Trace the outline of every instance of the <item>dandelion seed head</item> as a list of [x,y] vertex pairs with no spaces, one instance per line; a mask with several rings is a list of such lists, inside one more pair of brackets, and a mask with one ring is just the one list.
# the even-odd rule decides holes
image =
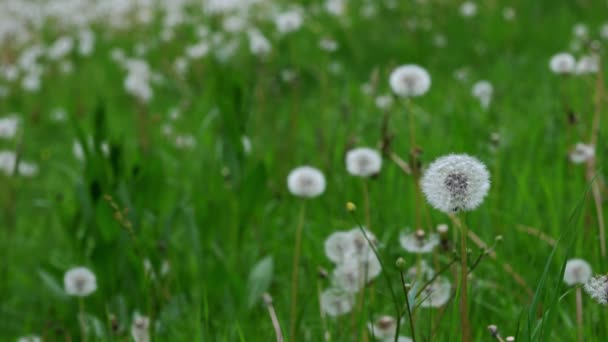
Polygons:
[[450,213],[473,210],[482,203],[490,188],[490,180],[489,173],[485,165],[475,158],[464,154],[451,154],[439,158],[432,163],[426,170],[421,180],[421,186],[428,202],[437,209],[445,213]]
[[308,166],[301,166],[291,171],[287,178],[288,190],[294,195],[299,197],[310,198],[316,197],[320,195],[324,192],[326,185],[325,177],[321,171],[315,168]]
[[336,288],[331,288],[324,291],[321,295],[320,303],[322,311],[330,316],[334,317],[342,315],[348,313],[352,310],[354,303],[354,298],[353,294],[344,291]]
[[565,268],[564,275],[564,281],[567,285],[571,286],[579,284],[584,284],[590,279],[592,275],[592,271],[591,267],[588,262],[582,259],[572,259],[567,261]]
[[369,177],[379,173],[382,165],[382,158],[379,152],[373,149],[365,147],[352,149],[346,153],[346,167],[348,172],[352,175],[362,177]]
[[393,317],[388,315],[384,315],[379,317],[373,322],[369,322],[368,326],[370,333],[377,339],[388,339],[394,337],[396,333],[397,324],[398,324],[397,320]]
[[582,143],[577,143],[574,148],[570,151],[569,156],[570,161],[575,164],[580,164],[586,162],[591,159],[595,156],[595,151],[594,146]]
[[591,278],[585,283],[584,288],[587,293],[600,304],[608,304],[608,276],[604,275],[596,276]]
[[451,295],[451,284],[449,280],[445,277],[438,277],[423,290],[421,296],[423,299],[419,306],[428,308],[431,307],[440,307],[446,304],[449,299]]
[[334,270],[332,276],[332,283],[338,288],[350,293],[356,293],[368,282],[377,277],[381,271],[381,265],[379,261],[373,253],[369,253],[368,256],[362,259],[350,259],[338,265]]
[[275,22],[277,29],[280,33],[285,34],[296,31],[302,26],[303,22],[303,17],[301,11],[297,9],[296,9],[278,14],[276,18],[275,17]]
[[564,52],[553,55],[550,60],[549,65],[552,72],[556,74],[568,74],[574,72],[576,64],[576,59],[569,53]]
[[92,271],[85,267],[76,267],[67,271],[64,276],[64,284],[65,290],[68,295],[80,297],[85,297],[93,293],[97,289],[96,278]]
[[341,263],[345,261],[348,257],[354,253],[355,249],[352,238],[353,236],[350,232],[344,231],[333,232],[325,241],[324,246],[326,256],[334,263]]
[[423,68],[417,65],[411,64],[407,65],[403,65],[397,68],[391,73],[389,81],[391,88],[396,95],[403,97],[411,97],[422,96],[430,89],[431,83],[431,78],[428,72]]
[[578,75],[591,74],[599,72],[599,59],[597,55],[585,55],[580,57],[576,64],[575,69],[575,73]]
[[460,13],[463,17],[467,18],[475,16],[477,12],[477,5],[473,2],[469,1],[465,1],[460,7]]
[[131,335],[135,342],[149,342],[150,338],[149,334],[150,322],[148,317],[139,315],[140,314],[135,314],[135,316],[131,326]]

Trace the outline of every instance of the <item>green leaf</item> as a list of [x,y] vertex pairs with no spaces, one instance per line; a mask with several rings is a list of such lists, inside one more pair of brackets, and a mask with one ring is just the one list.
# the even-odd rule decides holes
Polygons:
[[45,286],[50,290],[52,294],[59,298],[63,299],[67,299],[68,297],[62,287],[52,275],[41,269],[39,269],[38,274],[42,281]]
[[248,283],[248,294],[249,292],[248,301],[248,308],[252,308],[257,301],[262,295],[269,287],[272,279],[274,268],[274,264],[272,256],[267,256],[257,263],[253,268],[249,276]]

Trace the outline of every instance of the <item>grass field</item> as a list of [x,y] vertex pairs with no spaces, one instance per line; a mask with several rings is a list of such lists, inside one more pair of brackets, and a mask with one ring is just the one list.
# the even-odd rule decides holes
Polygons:
[[[412,316],[404,315],[399,334],[421,341],[462,341],[459,219],[471,231],[467,307],[472,341],[493,341],[487,326],[497,324],[501,337],[514,336],[516,341],[578,341],[608,341],[607,309],[582,291],[582,312],[577,316],[576,292],[582,287],[563,283],[564,263],[570,258],[585,258],[597,276],[608,271],[600,236],[606,212],[605,166],[608,93],[604,93],[608,26],[608,3],[597,1],[475,1],[475,14],[466,17],[461,1],[311,0],[288,5],[278,1],[165,1],[157,5],[143,1],[0,1],[0,11],[0,105],[0,341],[16,341],[20,336],[36,335],[47,341],[273,341],[278,339],[262,293],[269,294],[285,341],[377,341],[367,323],[406,307],[402,280],[395,260],[403,258],[406,268],[420,269],[423,259],[451,283],[450,299],[438,309],[411,304]],[[324,240],[334,232],[358,228],[360,222],[376,236],[382,272],[354,295],[354,308],[335,318],[319,309],[320,292],[331,287],[334,265],[324,253]],[[449,216],[431,207],[417,190],[418,172],[440,156],[465,152],[486,164],[492,184],[487,197],[475,211]],[[417,64],[430,73],[431,87],[425,95],[409,98],[394,96],[388,81],[392,71],[402,64]],[[400,233],[421,228],[431,235],[439,224],[448,224],[449,249],[414,255],[401,248]],[[328,185],[322,195],[307,200],[291,195],[286,184],[290,171],[304,164],[321,169]],[[354,177],[346,171],[345,156],[349,149],[364,146],[375,148],[383,155],[382,171],[370,178]],[[599,70],[579,75],[552,73],[549,60],[558,52],[599,56]],[[81,299],[65,294],[64,273],[74,266],[85,266],[95,274],[97,290]],[[302,224],[295,315],[292,311],[292,278],[297,229]],[[488,107],[471,93],[474,83],[487,79],[494,87]],[[293,10],[303,23],[292,32],[281,32],[280,13]],[[581,163],[573,163],[569,155],[577,143],[587,143],[596,152]],[[150,318],[141,338],[131,336],[136,313]],[[485,254],[480,241],[494,248]],[[357,208],[348,212],[347,201]]]

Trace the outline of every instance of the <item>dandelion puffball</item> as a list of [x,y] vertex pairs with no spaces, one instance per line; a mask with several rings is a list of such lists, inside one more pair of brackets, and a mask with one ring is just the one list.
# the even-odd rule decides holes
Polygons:
[[131,335],[135,342],[149,342],[150,340],[149,332],[150,322],[148,317],[136,314],[131,327]]
[[451,295],[451,286],[450,281],[446,278],[441,276],[436,279],[423,290],[421,295],[422,299],[420,306],[428,308],[431,307],[440,307],[446,304],[449,299]]
[[575,164],[580,164],[586,162],[591,159],[595,156],[595,150],[593,146],[582,143],[577,143],[574,148],[574,149],[570,151],[569,156],[570,161]]
[[64,276],[64,284],[65,290],[68,295],[80,297],[85,297],[91,294],[97,289],[96,278],[92,271],[85,267],[76,267],[67,271]]
[[585,291],[594,299],[601,304],[608,304],[608,276],[604,275],[596,276],[591,278],[584,286]]
[[404,249],[408,252],[418,254],[430,253],[439,243],[439,238],[437,234],[430,234],[426,235],[423,230],[418,230],[408,234],[401,234],[399,240],[402,247]]
[[571,286],[579,284],[584,284],[591,278],[592,274],[592,270],[590,265],[585,260],[581,259],[572,259],[567,261],[565,268],[564,275],[564,281],[567,285]]
[[376,150],[365,147],[352,149],[346,153],[346,167],[348,172],[352,175],[362,177],[369,177],[378,173],[379,173],[382,165],[382,157]]
[[347,313],[351,311],[353,307],[354,303],[354,298],[352,294],[343,291],[335,288],[331,288],[322,292],[320,302],[321,310],[326,313],[330,316],[334,317],[342,315]]
[[320,195],[324,192],[326,185],[325,177],[321,171],[315,168],[308,166],[302,166],[292,170],[288,176],[287,181],[289,191],[294,195],[299,197],[310,198],[316,197]]
[[558,74],[567,74],[571,73],[575,70],[576,62],[575,58],[571,54],[563,52],[564,53],[559,53],[553,56],[550,60],[549,66],[552,72]]
[[396,95],[403,97],[414,97],[424,95],[429,89],[431,85],[431,78],[428,72],[423,68],[417,65],[411,64],[407,65],[403,65],[397,68],[391,73],[389,81],[391,88]]
[[368,323],[368,327],[371,335],[377,339],[385,339],[394,338],[398,322],[394,317],[386,315],[378,317],[373,323]]
[[452,213],[460,211],[469,211],[474,209],[482,203],[490,188],[490,175],[485,165],[475,158],[464,154],[451,154],[439,158],[432,163],[425,171],[421,181],[421,188],[426,197],[427,201],[435,208],[445,213]]

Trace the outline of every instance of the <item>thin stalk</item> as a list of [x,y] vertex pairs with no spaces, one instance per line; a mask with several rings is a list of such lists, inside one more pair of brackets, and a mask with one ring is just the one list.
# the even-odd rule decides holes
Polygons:
[[297,226],[296,231],[296,238],[294,248],[294,255],[292,267],[291,301],[290,322],[290,341],[296,341],[295,336],[296,321],[297,311],[297,301],[298,279],[299,262],[301,250],[301,244],[303,224],[305,212],[305,202],[302,202]]
[[417,151],[416,145],[415,130],[415,122],[414,113],[411,101],[408,97],[405,101],[408,119],[409,132],[410,138],[410,158],[413,177],[414,185],[414,203],[415,207],[416,229],[421,229],[421,206],[420,208],[422,202],[421,197],[421,192],[419,184],[420,172],[418,168]]
[[461,274],[460,305],[461,325],[462,341],[465,342],[471,341],[470,334],[470,325],[468,315],[468,276],[467,237],[467,226],[459,220],[462,223],[459,225],[461,244],[460,248]]
[[363,179],[363,193],[365,210],[366,226],[367,229],[371,229],[371,219],[370,210],[369,191],[369,187],[367,179]]
[[321,282],[318,278],[317,281],[317,292],[319,303],[319,312],[324,334],[324,341],[329,342],[331,341],[331,334],[328,328],[325,314],[322,308],[321,298],[322,294],[322,286]]
[[578,342],[582,342],[584,341],[583,332],[583,313],[582,292],[581,288],[580,286],[576,288],[576,308],[577,330],[577,334]]
[[[354,213],[355,212],[351,212],[353,218],[356,224],[362,233],[379,262],[381,266],[383,276],[388,286],[391,297],[395,307],[395,311],[397,316],[397,321],[400,322],[401,318],[401,314],[400,307],[396,294],[392,287],[390,279],[387,272],[387,269],[378,252],[373,244],[369,239],[366,233],[361,224]],[[397,342],[400,328],[400,324],[397,324],[397,327],[394,341]]]
[[[400,274],[402,286],[404,293],[407,312],[410,327],[412,340],[414,342],[416,342],[416,338],[415,329],[413,318],[409,301],[408,288],[406,288],[406,285],[404,275],[402,270],[400,268]],[[398,322],[398,325],[400,325],[400,322]]]
[[81,332],[81,341],[86,342],[87,340],[86,321],[85,316],[85,312],[84,297],[80,297],[78,298],[79,306],[79,320]]
[[266,306],[268,310],[271,320],[275,333],[277,340],[277,342],[283,342],[283,338],[280,326],[273,304],[273,302],[272,298],[268,293],[264,293],[263,295],[263,299]]

